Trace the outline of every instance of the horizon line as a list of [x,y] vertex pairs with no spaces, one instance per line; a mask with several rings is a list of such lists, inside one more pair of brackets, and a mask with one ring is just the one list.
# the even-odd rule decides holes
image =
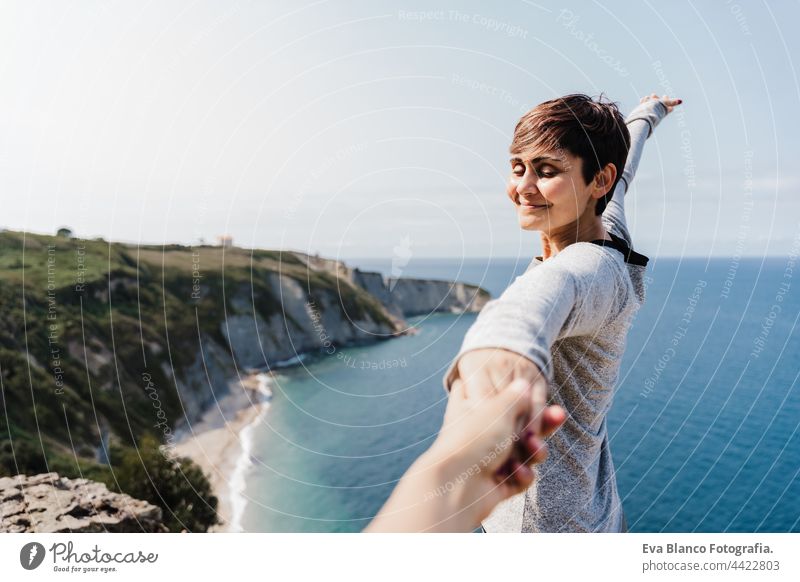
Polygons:
[[[322,252],[285,248],[254,247],[233,245],[232,248],[248,251],[257,250],[304,254],[311,256],[317,255],[322,258],[344,262],[359,260],[380,260],[393,259],[392,255],[356,255],[338,256],[333,253],[329,254]],[[215,247],[222,248],[222,246],[208,242],[201,242],[189,243],[180,241],[156,242],[133,241],[121,239],[115,240],[109,240],[101,236],[74,236],[71,240],[103,241],[108,243],[135,246],[183,246],[187,248],[206,247]],[[696,254],[685,254],[681,255],[667,254],[657,254],[649,255],[650,259],[724,259],[763,259],[790,258],[792,254],[770,254],[743,254],[738,256],[717,254],[710,255]],[[450,255],[419,255],[415,259],[440,260],[493,260],[504,259],[513,260],[526,259],[528,255],[468,255],[464,256]],[[57,237],[57,234],[32,230],[17,230],[6,227],[0,227],[0,233],[7,232],[13,232],[38,236]],[[531,260],[535,255],[530,255]]]

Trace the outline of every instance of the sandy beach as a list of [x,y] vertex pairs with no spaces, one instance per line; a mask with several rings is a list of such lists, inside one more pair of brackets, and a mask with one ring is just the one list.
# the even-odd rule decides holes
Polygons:
[[200,466],[208,478],[218,501],[217,510],[221,523],[208,530],[216,532],[241,531],[240,523],[246,501],[243,495],[245,484],[244,477],[250,465],[250,432],[268,410],[271,395],[269,374],[259,372],[250,374],[230,383],[230,392],[207,411],[200,420],[182,432],[179,436],[173,450],[175,454],[189,457]]

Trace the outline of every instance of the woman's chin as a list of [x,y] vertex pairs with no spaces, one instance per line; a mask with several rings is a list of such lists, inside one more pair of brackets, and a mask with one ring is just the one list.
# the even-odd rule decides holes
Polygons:
[[518,219],[518,222],[521,229],[527,231],[536,231],[541,230],[542,226],[538,220],[520,216]]

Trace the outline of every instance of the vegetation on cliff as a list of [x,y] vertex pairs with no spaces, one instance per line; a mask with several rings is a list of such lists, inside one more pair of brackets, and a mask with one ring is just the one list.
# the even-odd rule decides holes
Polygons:
[[[216,502],[202,473],[187,459],[167,461],[157,448],[170,444],[176,426],[194,420],[188,411],[197,409],[219,387],[207,386],[195,395],[183,380],[192,366],[202,370],[205,351],[212,343],[230,352],[222,328],[235,296],[247,296],[253,312],[266,321],[283,310],[269,278],[277,275],[297,281],[310,298],[335,295],[351,318],[367,318],[390,327],[394,325],[380,303],[363,290],[324,271],[312,270],[295,255],[273,251],[203,246],[136,246],[73,238],[68,231],[54,237],[6,231],[0,237],[0,476],[56,472],[65,477],[84,477],[102,481],[112,489],[140,497],[161,507],[172,529],[204,530],[214,522]],[[235,375],[237,362],[230,355],[229,368],[231,377]]]

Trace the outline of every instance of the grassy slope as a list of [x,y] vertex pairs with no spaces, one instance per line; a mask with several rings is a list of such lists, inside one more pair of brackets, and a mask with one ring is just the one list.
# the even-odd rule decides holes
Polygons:
[[[161,370],[164,364],[179,374],[198,354],[198,330],[225,345],[219,328],[233,293],[242,289],[253,294],[257,311],[266,319],[281,307],[266,279],[268,274],[278,272],[299,281],[311,294],[336,293],[349,314],[357,319],[368,313],[375,321],[389,321],[382,307],[364,291],[339,283],[332,274],[309,271],[295,255],[265,250],[222,249],[215,247],[137,247],[98,240],[90,241],[10,232],[0,232],[0,377],[3,397],[0,401],[0,459],[9,467],[11,438],[20,472],[44,469],[43,448],[49,468],[68,476],[91,475],[106,470],[93,460],[101,431],[110,431],[113,440],[124,447],[147,434],[161,437],[142,376],[149,373],[167,418],[176,420],[182,414],[174,380]],[[192,298],[193,253],[199,253],[203,290],[201,300]]]

